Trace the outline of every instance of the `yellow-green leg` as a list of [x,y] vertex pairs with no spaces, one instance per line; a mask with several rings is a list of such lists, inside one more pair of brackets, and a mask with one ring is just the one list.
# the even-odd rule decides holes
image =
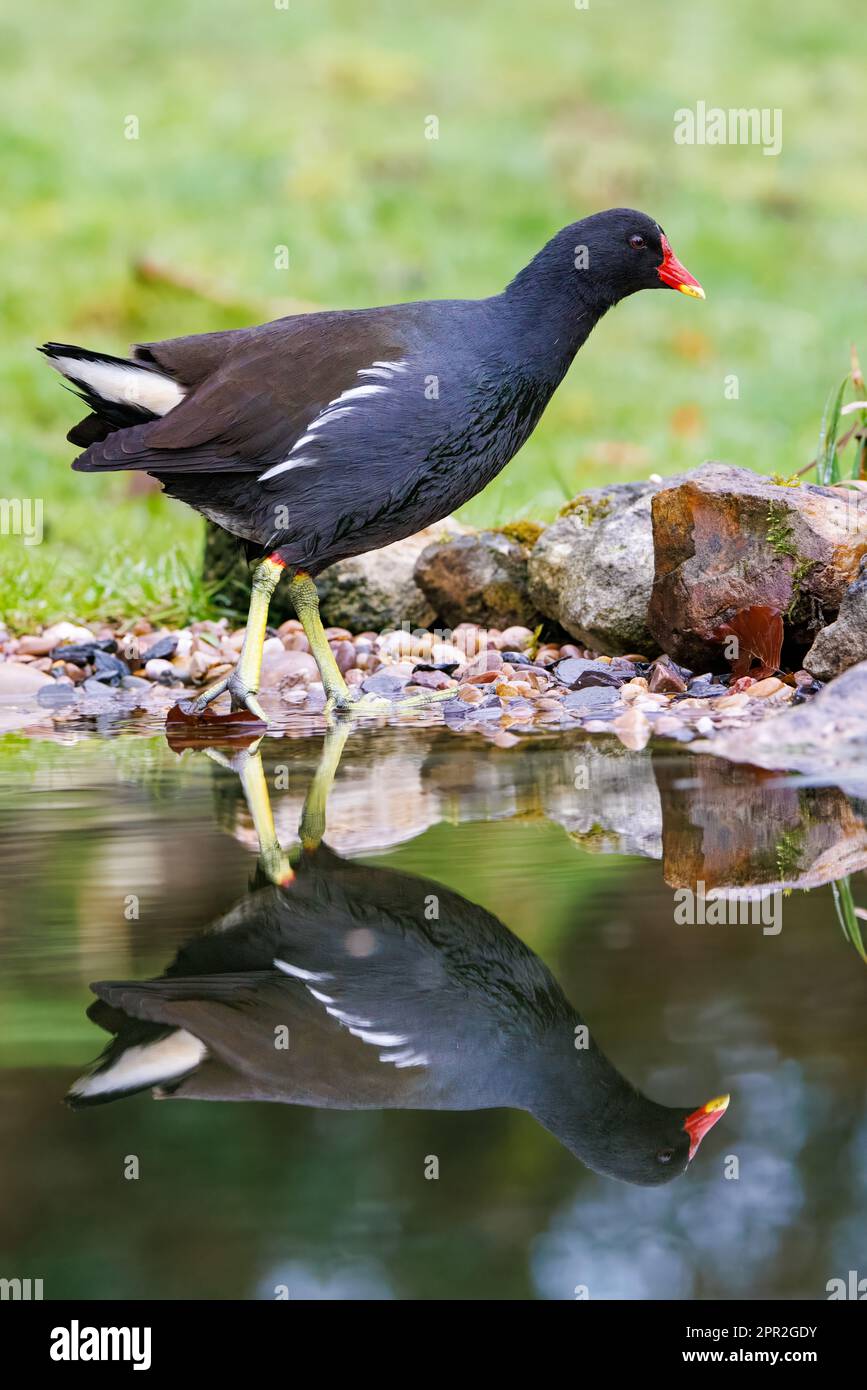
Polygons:
[[319,613],[319,600],[314,581],[305,571],[298,570],[290,582],[289,594],[317,665],[326,695],[326,713],[335,710],[349,710],[352,703],[349,690],[329,644]]
[[303,848],[308,851],[318,848],[325,832],[327,803],[350,728],[349,724],[343,720],[339,726],[329,729],[325,737],[319,762],[306,795],[299,826],[299,834]]
[[256,567],[253,576],[251,597],[247,623],[240,657],[232,671],[204,689],[194,701],[182,702],[181,707],[187,714],[202,714],[209,705],[227,690],[230,694],[233,709],[245,708],[266,724],[267,717],[256,697],[261,674],[262,656],[270,600],[285,566],[276,556],[269,556]]

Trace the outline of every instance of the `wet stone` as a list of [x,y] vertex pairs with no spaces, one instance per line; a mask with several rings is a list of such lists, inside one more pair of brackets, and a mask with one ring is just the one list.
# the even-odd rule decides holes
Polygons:
[[558,682],[574,690],[600,686],[617,687],[628,678],[626,673],[619,675],[604,663],[582,658],[569,657],[556,663],[551,669]]
[[612,686],[596,685],[592,685],[571,691],[563,699],[563,706],[570,710],[588,714],[613,709],[618,703],[618,696],[616,688]]
[[407,683],[407,677],[391,675],[384,670],[369,677],[363,681],[361,688],[364,693],[372,693],[390,699],[396,699],[400,698]]
[[176,651],[179,639],[175,633],[161,638],[141,652],[141,661],[145,662],[152,659],[169,659],[173,657]]
[[64,682],[41,687],[37,694],[37,703],[44,708],[52,708],[57,709],[71,706],[77,703],[75,691],[71,685]]

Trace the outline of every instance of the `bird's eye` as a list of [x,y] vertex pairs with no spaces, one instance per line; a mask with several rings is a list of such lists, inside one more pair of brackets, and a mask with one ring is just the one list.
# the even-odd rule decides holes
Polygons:
[[638,234],[634,234],[629,239],[630,246],[635,250],[643,249],[646,245],[645,238]]
[[658,1162],[665,1164],[671,1161],[674,1153],[674,1149],[668,1148],[657,1152],[656,1157]]

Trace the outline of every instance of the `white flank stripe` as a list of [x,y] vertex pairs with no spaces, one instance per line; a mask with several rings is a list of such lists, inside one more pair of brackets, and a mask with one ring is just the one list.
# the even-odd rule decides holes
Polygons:
[[[297,452],[314,441],[314,432],[342,417],[352,413],[353,403],[361,399],[377,395],[387,391],[388,387],[376,384],[364,384],[348,388],[327,404],[315,419],[307,424],[305,434],[296,441],[285,460],[275,465],[260,475],[258,481],[262,482],[298,467],[307,467],[319,460],[305,457]],[[406,370],[400,363],[391,364],[379,362],[373,368],[361,370],[358,375],[384,375],[386,368],[390,369],[387,374],[391,375],[394,370]]]
[[302,980],[322,982],[333,977],[327,972],[320,973],[308,971],[302,968],[285,961],[275,958],[273,961],[274,966],[283,972]]

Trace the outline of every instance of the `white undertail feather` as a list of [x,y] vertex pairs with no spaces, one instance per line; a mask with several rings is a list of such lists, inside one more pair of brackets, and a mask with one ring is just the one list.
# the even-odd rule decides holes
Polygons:
[[49,363],[64,376],[87,387],[90,392],[108,402],[138,406],[156,415],[165,415],[184,399],[186,392],[172,379],[159,373],[135,366],[97,360],[87,360],[61,356],[48,356]]
[[205,1044],[184,1029],[178,1029],[151,1043],[129,1047],[105,1068],[100,1068],[75,1080],[69,1094],[74,1098],[80,1098],[139,1089],[164,1083],[185,1075],[196,1067],[208,1053]]

